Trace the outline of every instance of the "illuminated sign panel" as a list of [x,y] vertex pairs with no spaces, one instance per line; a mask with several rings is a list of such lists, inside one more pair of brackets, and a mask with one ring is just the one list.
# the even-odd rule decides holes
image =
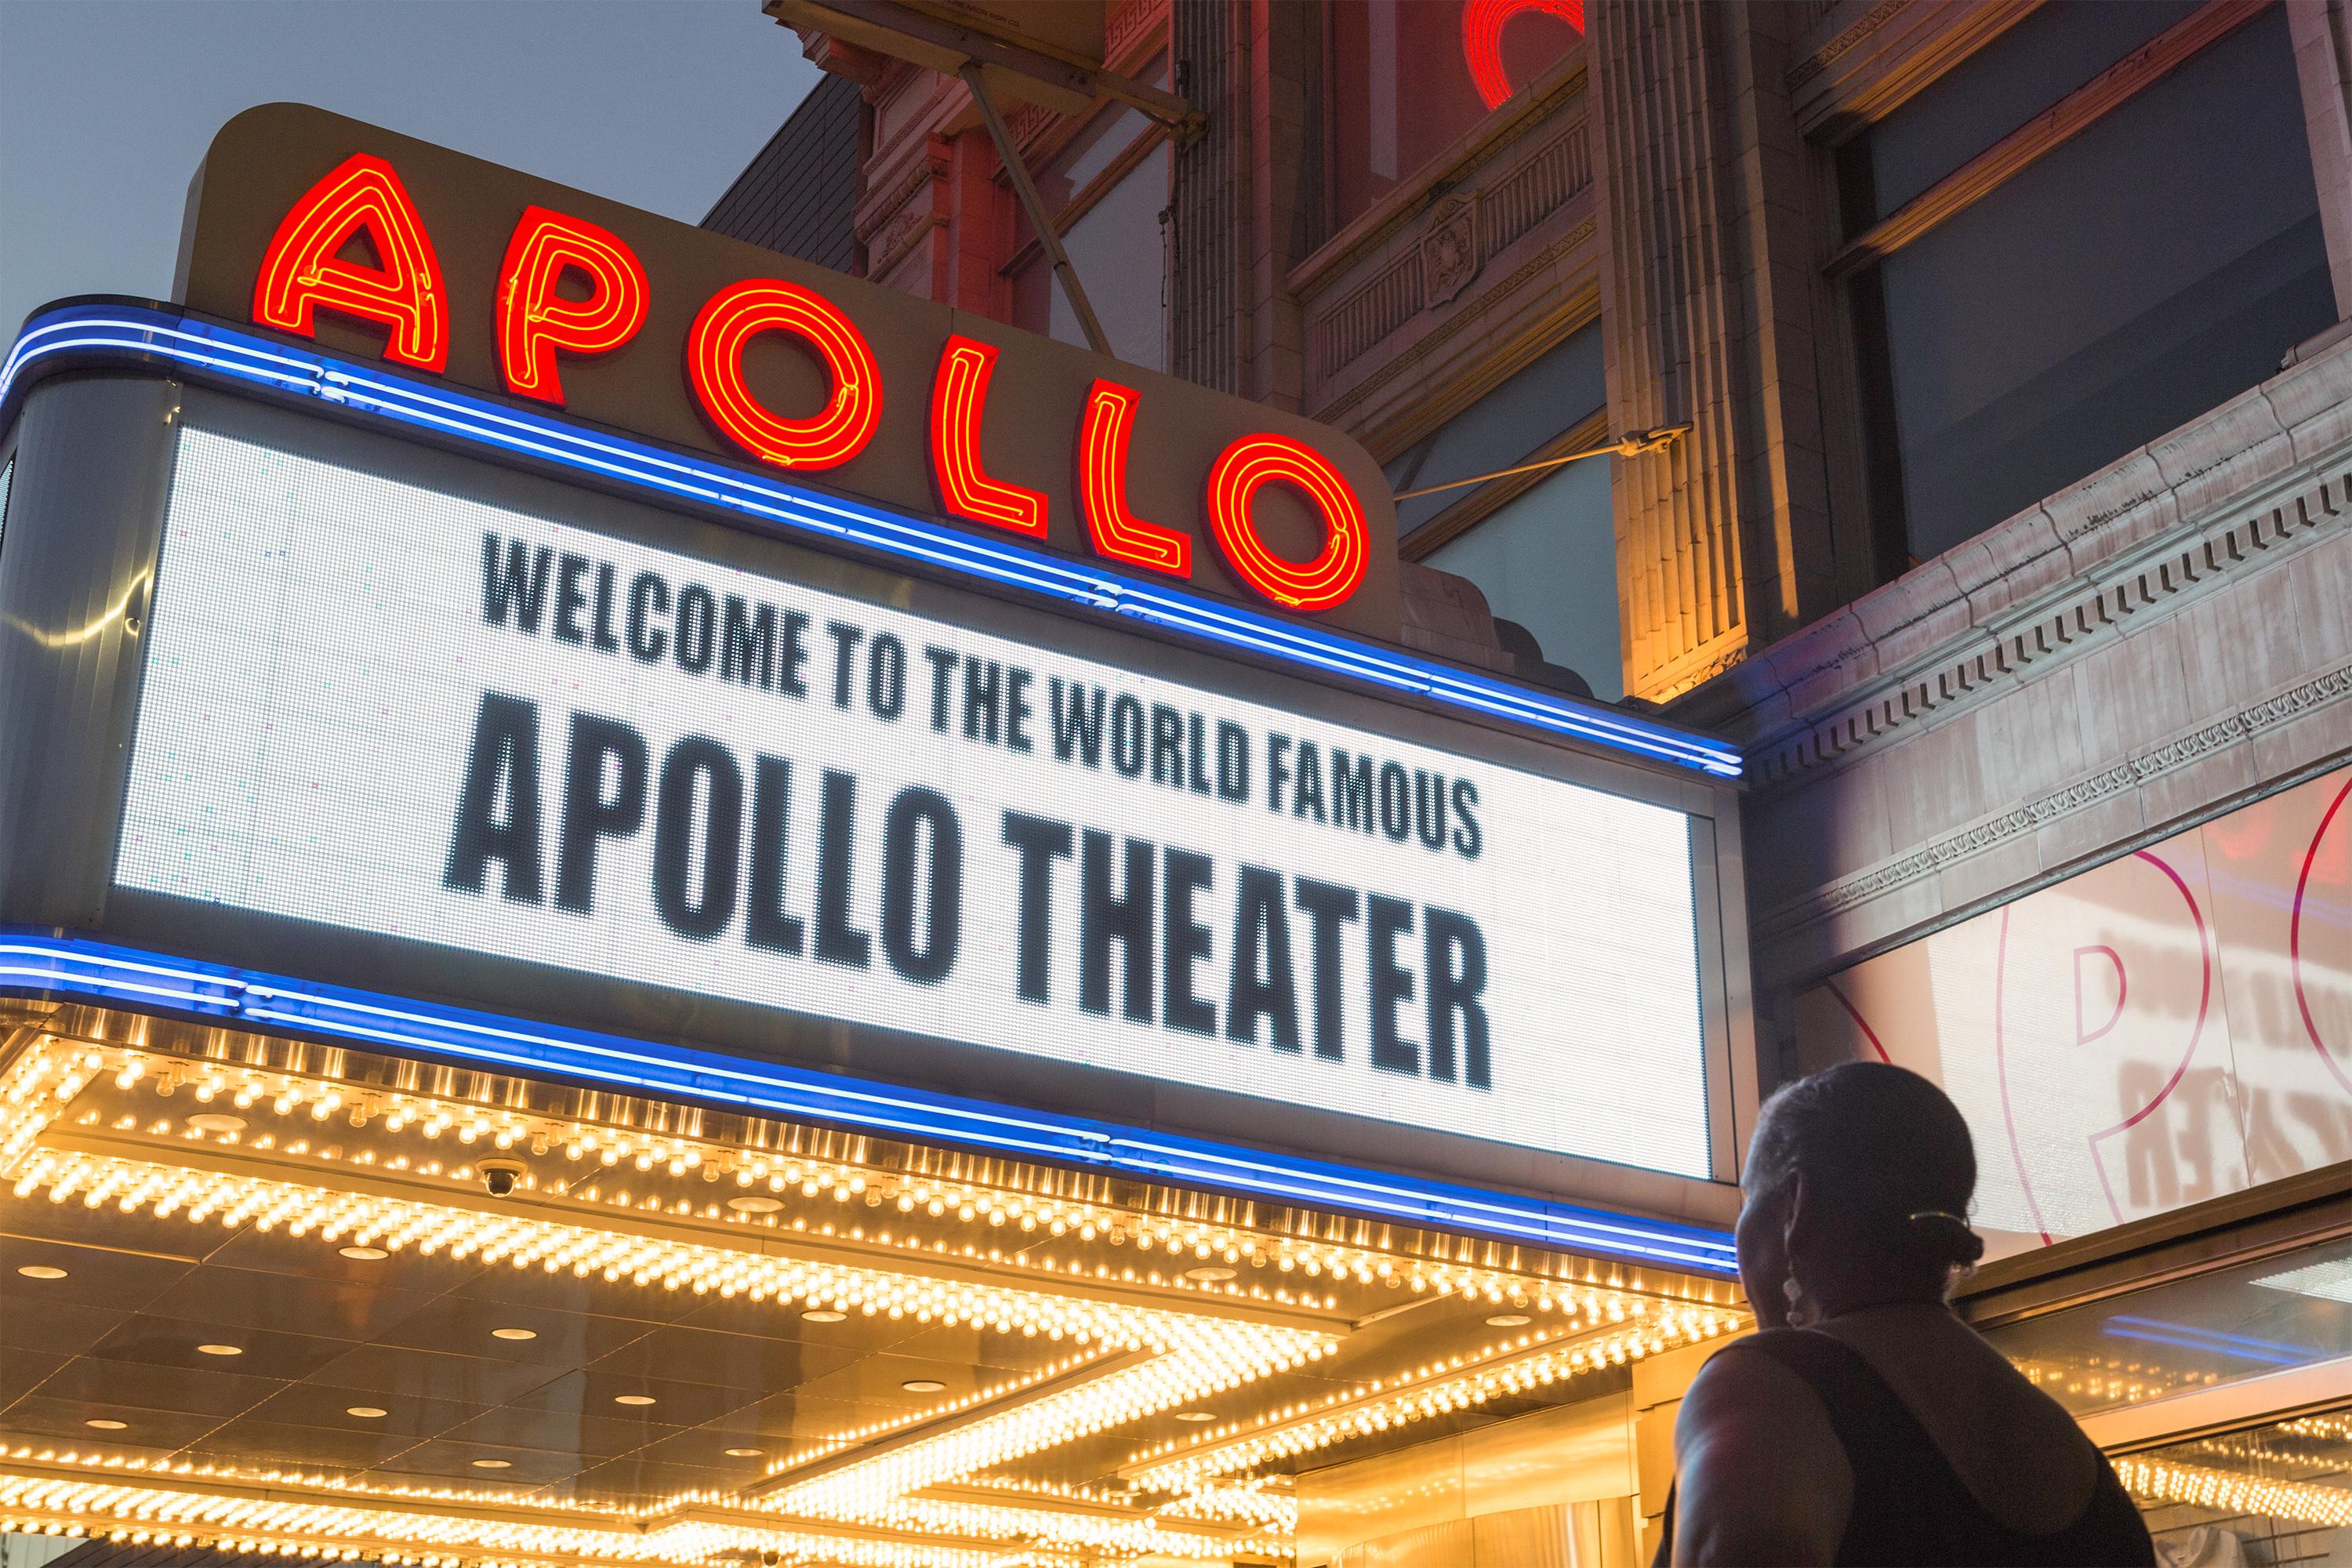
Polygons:
[[214,139],[192,195],[176,292],[194,310],[529,405],[545,406],[681,448],[698,449],[1030,546],[1164,574],[1203,592],[1393,642],[1401,630],[1393,505],[1384,476],[1360,446],[1327,426],[306,106],[273,103],[237,115]]
[[1113,663],[210,433],[184,429],[171,491],[115,877],[117,886],[865,1026],[851,1065],[887,1077],[895,1036],[974,1047],[973,1085],[994,1051],[1697,1178],[1710,1173],[1692,827],[1679,812],[1150,672],[1152,647]]

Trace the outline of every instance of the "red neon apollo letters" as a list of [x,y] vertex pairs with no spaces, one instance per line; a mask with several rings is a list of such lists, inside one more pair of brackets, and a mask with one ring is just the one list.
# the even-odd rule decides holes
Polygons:
[[[690,329],[687,348],[688,377],[705,412],[727,437],[761,460],[789,468],[821,469],[844,464],[863,450],[879,424],[882,393],[879,366],[866,338],[841,310],[811,290],[782,279],[751,279],[726,287],[706,302]],[[834,390],[825,408],[814,417],[793,421],[776,415],[752,395],[743,373],[743,353],[751,338],[772,330],[794,333],[814,350],[829,372]]]
[[944,510],[953,516],[999,526],[1042,539],[1047,534],[1047,498],[1042,492],[988,476],[982,464],[979,433],[988,388],[999,351],[995,346],[951,333],[942,349],[933,385],[929,434],[934,486]]
[[[684,343],[686,381],[717,432],[759,461],[796,471],[835,468],[863,453],[879,428],[883,393],[880,365],[866,336],[842,310],[810,287],[756,277],[723,287],[697,313]],[[429,235],[397,173],[383,158],[359,152],[340,163],[295,202],[269,240],[255,281],[251,317],[259,325],[312,338],[320,309],[390,328],[383,356],[401,363],[445,373],[451,347],[447,288]],[[1203,494],[1208,530],[1236,578],[1277,605],[1308,614],[1337,607],[1360,586],[1369,570],[1369,529],[1363,505],[1339,469],[1317,450],[1290,437],[1260,433],[1233,441],[1211,467]],[[517,395],[563,405],[559,355],[608,355],[635,339],[650,317],[650,288],[645,268],[628,244],[600,226],[534,205],[525,207],[507,246],[494,300],[497,353],[507,390]],[[1047,539],[1048,495],[986,472],[980,440],[999,347],[950,332],[935,369],[929,423],[930,477],[947,515]],[[1193,575],[1193,542],[1186,530],[1139,516],[1128,497],[1128,458],[1142,397],[1139,389],[1096,378],[1073,436],[1074,488],[1088,541],[1097,556],[1183,579]],[[752,392],[743,361],[752,341],[766,332],[788,332],[823,363],[831,389],[815,414],[788,418]],[[1259,489],[1274,482],[1290,487],[1313,504],[1327,534],[1317,558],[1300,563],[1275,552],[1261,537],[1250,510]],[[1471,0],[1502,16],[1530,5],[1557,12],[1580,0]],[[362,234],[375,255],[373,267],[338,257]],[[586,281],[587,298],[572,300],[558,290],[567,274]]]
[[[497,338],[503,376],[510,392],[562,405],[564,401],[556,358],[557,351],[583,355],[609,353],[627,343],[643,326],[649,310],[650,288],[642,265],[628,246],[601,226],[533,205],[525,210],[514,231],[502,265],[497,300]],[[583,276],[590,285],[590,298],[579,302],[557,294],[557,283],[568,270]]]
[[[1213,534],[1232,568],[1255,590],[1286,607],[1309,612],[1332,608],[1349,597],[1362,582],[1369,564],[1369,529],[1360,503],[1344,478],[1321,455],[1299,442],[1271,434],[1244,437],[1228,446],[1213,465],[1207,482],[1206,506]],[[1328,533],[1323,552],[1312,562],[1295,563],[1268,550],[1250,517],[1250,502],[1259,489],[1271,482],[1287,483],[1304,494],[1320,513]]]
[[1501,35],[1506,22],[1524,11],[1556,16],[1580,34],[1583,30],[1583,0],[1464,0],[1461,25],[1465,61],[1486,108],[1491,110],[1509,98],[1515,89],[1507,74],[1501,58]]
[[1191,540],[1185,533],[1143,520],[1129,508],[1126,482],[1127,458],[1140,395],[1135,390],[1098,377],[1092,384],[1083,417],[1076,454],[1077,489],[1093,547],[1103,556],[1181,577],[1191,574]]
[[[388,163],[369,153],[355,153],[319,181],[288,211],[266,249],[254,290],[253,319],[258,323],[306,337],[315,336],[315,310],[322,308],[392,327],[384,352],[390,360],[437,372],[446,369],[449,337],[447,296],[435,249],[403,183]],[[372,268],[337,258],[337,253],[363,230],[382,264]]]

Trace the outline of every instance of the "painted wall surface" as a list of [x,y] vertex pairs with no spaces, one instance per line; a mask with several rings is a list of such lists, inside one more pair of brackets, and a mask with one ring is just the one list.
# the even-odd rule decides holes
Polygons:
[[1808,1069],[1843,1059],[1887,1059],[1935,1078],[1959,1104],[1976,1135],[1980,1176],[1974,1220],[1997,1258],[2352,1158],[2352,768],[2329,773],[1845,971],[1799,996],[1797,1024]]

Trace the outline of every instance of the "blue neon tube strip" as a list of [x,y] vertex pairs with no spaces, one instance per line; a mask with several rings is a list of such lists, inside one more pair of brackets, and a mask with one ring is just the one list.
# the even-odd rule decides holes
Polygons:
[[170,362],[228,384],[315,397],[366,419],[450,437],[493,457],[520,456],[621,483],[658,500],[682,500],[749,516],[767,530],[845,542],[1052,601],[1110,611],[1198,641],[1255,654],[1727,779],[1742,775],[1741,757],[1728,743],[1458,668],[1401,650],[1012,545],[736,468],[309,350],[292,348],[197,318],[123,302],[62,306],[30,320],[0,369],[0,430],[13,415],[9,404],[31,370],[131,354]]
[[71,935],[0,929],[0,993],[52,996],[163,1010],[219,1022],[451,1060],[479,1070],[557,1078],[626,1092],[679,1096],[761,1115],[811,1119],[910,1141],[945,1141],[1003,1154],[1073,1163],[1151,1180],[1207,1185],[1273,1201],[1338,1208],[1386,1219],[1726,1277],[1737,1273],[1731,1238],[1722,1232],[1293,1157],[1048,1112],[1035,1112],[656,1042],[555,1026],[174,957]]

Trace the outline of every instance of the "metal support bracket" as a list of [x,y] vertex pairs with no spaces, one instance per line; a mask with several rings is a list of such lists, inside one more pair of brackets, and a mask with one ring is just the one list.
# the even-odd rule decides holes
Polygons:
[[959,72],[983,120],[1016,194],[1077,318],[1090,347],[1098,353],[1114,358],[1108,339],[1075,271],[1060,237],[1044,205],[1021,153],[985,87],[981,63],[967,59]]

